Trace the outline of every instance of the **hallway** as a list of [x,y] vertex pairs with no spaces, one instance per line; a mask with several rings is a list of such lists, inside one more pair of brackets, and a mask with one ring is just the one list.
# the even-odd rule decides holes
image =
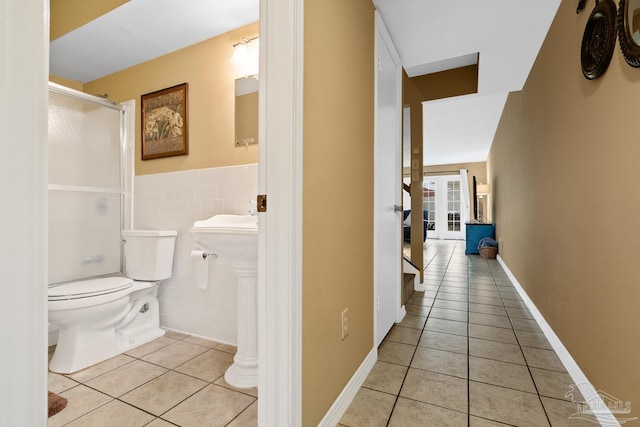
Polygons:
[[[573,382],[498,262],[464,254],[464,241],[428,241],[424,252],[426,292],[414,292],[406,305],[407,315],[403,321],[392,328],[378,349],[378,361],[340,422],[339,426],[502,426],[575,426],[596,424],[583,420],[569,420],[570,415],[577,413],[577,404],[565,396]],[[572,399],[577,402],[584,400],[576,389]]]

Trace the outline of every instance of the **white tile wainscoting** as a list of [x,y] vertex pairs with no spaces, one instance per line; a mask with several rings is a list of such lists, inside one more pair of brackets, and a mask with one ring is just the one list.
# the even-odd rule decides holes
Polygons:
[[134,183],[134,229],[166,229],[179,231],[176,243],[172,278],[162,283],[159,290],[160,312],[160,322],[162,327],[179,331],[225,343],[236,344],[236,279],[228,264],[220,259],[209,261],[209,282],[206,289],[199,289],[196,283],[195,269],[190,258],[190,251],[198,248],[189,235],[188,231],[195,221],[206,219],[218,214],[246,214],[249,208],[249,202],[256,199],[258,170],[257,164],[136,176]]

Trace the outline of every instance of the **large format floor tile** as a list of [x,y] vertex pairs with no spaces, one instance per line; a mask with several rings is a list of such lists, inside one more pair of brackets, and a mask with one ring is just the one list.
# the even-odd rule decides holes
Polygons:
[[86,384],[95,389],[114,397],[119,397],[128,392],[150,381],[158,376],[167,372],[167,369],[141,360],[135,360],[135,361],[88,381]]
[[466,413],[468,408],[467,391],[467,380],[451,376],[423,370],[410,368],[399,396],[427,403]]
[[108,426],[114,425],[114,416],[116,413],[118,418],[124,420],[117,425],[129,427],[140,427],[148,425],[148,423],[154,420],[154,416],[132,406],[117,400],[113,400],[108,403],[90,412],[86,415],[66,425],[70,427],[91,426],[91,427]]
[[407,367],[386,362],[378,361],[371,371],[363,385],[363,387],[395,395],[399,393],[407,371]]
[[[173,371],[170,371],[165,374],[158,377],[146,384],[131,391],[120,398],[122,400],[157,416],[159,416],[207,385],[207,382]],[[171,390],[171,393],[166,393],[165,390]]]
[[468,340],[466,336],[456,335],[424,330],[418,345],[424,347],[440,350],[443,350],[457,353],[468,354]]
[[466,379],[468,375],[468,359],[467,355],[423,347],[417,347],[411,366],[413,368],[436,372]]
[[244,410],[256,400],[253,397],[212,384],[211,384],[162,415],[162,418],[175,424],[182,426],[213,426],[211,427],[223,426],[232,421],[238,414]]
[[400,397],[396,403],[389,425],[391,427],[404,427],[414,425],[416,426],[451,427],[466,425],[468,414],[447,409],[441,407],[407,399]]
[[539,398],[537,394],[529,393],[488,384],[484,384],[471,381],[469,387],[469,400],[470,414],[517,426],[530,426],[535,427],[550,426]]
[[[257,388],[239,390],[226,383],[223,376],[225,371],[233,362],[236,347],[177,332],[167,331],[166,335],[142,346],[73,374],[63,375],[49,372],[49,389],[68,399],[67,407],[49,419],[48,426],[125,427],[189,427],[201,425],[214,426],[257,427]],[[404,374],[413,356],[413,345],[404,367],[396,364],[388,364],[391,371],[397,371],[395,382],[391,391],[398,393],[404,378]],[[379,380],[381,387],[389,387],[390,381],[384,374]]]
[[61,411],[55,415],[49,418],[48,427],[54,427],[66,425],[70,422],[79,418],[104,405],[113,400],[113,398],[105,394],[82,385],[79,385],[60,394],[60,395],[68,400],[67,406]]
[[[425,281],[426,291],[413,294],[406,308],[408,314],[400,324],[394,326],[378,349],[378,361],[338,425],[350,427],[363,426],[471,426],[475,427],[522,426],[565,426],[582,425],[579,420],[569,418],[576,412],[576,406],[566,394],[574,383],[497,261],[464,255],[464,242],[428,241],[424,255],[427,272]],[[168,331],[165,336],[106,361],[71,375],[49,374],[49,388],[70,400],[67,407],[49,420],[49,426],[122,426],[175,427],[210,426],[257,427],[257,389],[239,390],[224,381],[224,372],[232,363],[236,348],[178,332]],[[574,390],[573,398],[579,401],[583,398]]]
[[396,400],[396,396],[381,392],[365,388],[361,388],[355,397],[351,405],[340,420],[340,425],[351,427],[368,426],[375,427],[379,426],[382,427],[386,426],[394,406]]
[[585,425],[570,416],[576,411],[576,404],[569,397],[581,402],[582,397],[578,391],[566,398],[573,382],[517,291],[496,261],[483,259],[478,256],[464,256],[464,243],[447,241],[428,241],[425,253],[425,292],[414,292],[406,306],[408,315],[392,329],[378,349],[378,361],[339,426],[464,426],[481,427],[532,426],[536,427]]

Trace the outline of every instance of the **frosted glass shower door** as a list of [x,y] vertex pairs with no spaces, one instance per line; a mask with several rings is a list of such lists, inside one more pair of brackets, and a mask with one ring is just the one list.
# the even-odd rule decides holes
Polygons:
[[85,278],[121,271],[121,246],[120,235],[122,216],[121,153],[121,110],[117,107],[104,106],[99,103],[50,90],[49,101],[49,283],[54,283]]

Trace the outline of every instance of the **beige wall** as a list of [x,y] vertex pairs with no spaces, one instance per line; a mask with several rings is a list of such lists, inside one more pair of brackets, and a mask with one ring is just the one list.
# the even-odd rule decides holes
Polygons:
[[72,89],[80,91],[83,91],[83,85],[82,83],[77,81],[64,78],[53,74],[49,74],[49,81],[54,83],[59,84]]
[[640,148],[637,105],[640,98],[640,70],[627,66],[617,44],[609,69],[596,81],[588,81],[581,75],[580,60],[581,40],[590,10],[575,15],[575,1],[566,0],[562,3],[523,91],[509,96],[490,154],[488,165],[500,251],[502,257],[595,387],[631,403],[636,417],[640,412],[640,342],[637,338],[640,319],[639,252],[640,230],[637,226],[637,213],[640,208],[640,193],[638,187]]
[[[374,10],[370,0],[306,0],[305,4],[304,77],[304,96],[303,259],[302,392],[303,426],[316,426],[331,406],[373,346],[373,234],[374,26]],[[349,336],[341,342],[341,310],[349,307]]]
[[[88,93],[108,94],[111,100],[119,102],[135,99],[137,107],[136,116],[136,175],[255,163],[258,161],[258,144],[247,147],[234,147],[234,87],[235,77],[233,68],[229,61],[233,51],[233,44],[238,42],[242,37],[252,38],[258,35],[258,23],[254,23],[169,54],[85,84],[83,90]],[[189,151],[188,155],[142,161],[140,145],[140,121],[139,104],[141,95],[176,85],[186,82],[190,85],[188,99]]]
[[59,37],[83,25],[120,6],[130,0],[101,0],[97,1],[93,0],[50,0],[50,40],[54,40]]

